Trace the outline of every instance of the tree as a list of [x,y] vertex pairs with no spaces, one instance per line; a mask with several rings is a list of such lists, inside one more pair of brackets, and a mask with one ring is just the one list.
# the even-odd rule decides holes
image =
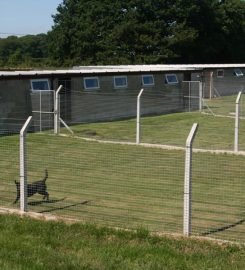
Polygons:
[[245,63],[245,1],[233,0],[228,1],[223,1],[218,11],[220,15],[218,15],[220,27],[223,37],[222,43],[219,43],[219,48],[218,59],[222,62]]
[[29,35],[21,37],[11,36],[4,39],[0,39],[0,66],[11,67],[33,67],[42,65],[46,65],[47,59],[48,58],[47,35],[43,34],[37,35]]
[[[195,37],[192,42],[184,44],[179,42],[174,43],[172,49],[180,56],[178,60],[184,63],[224,63],[245,62],[245,1],[237,0],[222,1],[218,0],[205,0],[199,1],[187,0],[185,1],[179,1],[179,14],[177,17],[180,23],[184,22],[187,27],[194,29]],[[183,32],[179,31],[180,36]]]
[[27,67],[52,65],[53,66],[127,64],[183,63],[224,63],[245,62],[245,1],[238,0],[128,0],[64,0],[57,8],[57,13],[53,16],[54,22],[52,29],[48,34],[30,35],[18,38],[13,36],[0,40],[0,66],[16,66]]
[[[176,22],[176,1],[164,0],[136,0],[120,1],[76,0],[64,0],[62,4],[57,8],[57,13],[54,17],[54,25],[52,30],[49,34],[49,41],[51,53],[55,61],[59,64],[123,64],[173,62],[178,55],[172,50],[173,44],[177,42],[188,43],[192,42],[195,37],[195,31],[191,28],[186,27],[187,24]],[[181,30],[184,35],[177,34]]]
[[14,53],[13,51],[13,53],[9,55],[9,58],[7,64],[8,62],[8,66],[13,67],[15,67],[21,65],[23,61],[22,53],[21,53],[20,49],[16,49]]

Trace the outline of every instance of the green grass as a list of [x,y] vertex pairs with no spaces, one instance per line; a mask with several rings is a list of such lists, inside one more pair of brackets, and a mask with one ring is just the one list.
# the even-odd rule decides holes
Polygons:
[[0,227],[1,231],[0,238],[0,266],[1,270],[61,269],[98,270],[128,270],[130,269],[135,270],[139,269],[150,270],[166,269],[171,270],[178,269],[187,270],[196,269],[201,270],[212,269],[221,270],[244,269],[245,261],[245,250],[244,246],[237,246],[226,244],[220,245],[213,243],[199,240],[185,239],[178,239],[163,237],[151,236],[147,230],[139,228],[134,232],[127,232],[120,230],[115,230],[104,227],[97,227],[93,225],[85,224],[79,224],[69,225],[59,222],[47,222],[34,220],[27,218],[21,218],[14,216],[8,216],[0,215]]
[[[205,115],[197,112],[191,113],[178,113],[158,116],[146,117],[142,117],[141,122],[141,141],[144,143],[168,144],[178,146],[185,146],[185,142],[193,123],[198,123],[199,127],[194,146],[198,148],[211,149],[215,149],[234,150],[234,130],[235,120],[231,118],[215,117],[211,115]],[[106,140],[128,141],[135,142],[136,134],[136,123],[134,118],[130,120],[117,121],[111,122],[95,123],[76,125],[71,127],[76,136]],[[245,120],[240,120],[239,145],[240,150],[245,150]],[[67,132],[65,129],[62,129],[63,134]]]
[[[28,134],[27,138],[28,160],[28,182],[42,178],[45,168],[49,170],[48,188],[50,195],[50,202],[43,202],[40,196],[36,195],[29,199],[29,209],[36,212],[49,213],[110,226],[128,228],[135,228],[140,225],[152,231],[182,233],[183,207],[184,151],[178,150],[167,150],[131,145],[110,144],[85,141],[78,136],[106,140],[135,141],[135,119],[120,121],[77,125],[72,127],[76,136],[65,137],[42,134]],[[198,153],[193,156],[193,185],[192,228],[194,234],[244,242],[245,228],[245,194],[245,173],[243,169],[245,157],[223,154]],[[234,119],[216,117],[195,113],[182,113],[142,118],[142,142],[158,143],[184,146],[186,138],[193,123],[198,122],[200,126],[195,140],[194,147],[213,149],[233,149],[234,125]],[[0,204],[6,207],[20,207],[12,204],[15,198],[15,189],[14,180],[19,179],[19,136],[0,137],[0,167],[1,171]],[[245,149],[245,126],[242,120],[240,127],[240,149]]]
[[[205,99],[204,102],[204,111],[208,113],[212,113],[211,112],[217,115],[223,115],[230,116],[234,116],[235,112],[235,104],[237,96],[238,95],[230,95],[228,96],[224,96],[211,99]],[[244,98],[241,98],[241,102],[242,100]],[[243,105],[242,102],[241,105]]]
[[[158,214],[173,222],[175,227],[180,226],[182,212],[181,207],[181,198],[176,201],[176,195],[183,193],[178,181],[178,174],[184,174],[177,169],[175,178],[170,185],[164,185],[172,171],[174,164],[169,161],[168,153],[162,151],[121,145],[102,144],[94,142],[87,142],[77,139],[32,134],[27,144],[29,151],[28,165],[29,179],[37,179],[42,177],[44,168],[48,168],[50,176],[48,180],[49,190],[54,203],[30,205],[30,210],[48,212],[70,216],[76,218],[92,221],[96,220],[104,224],[111,224],[115,226],[134,227],[141,223],[146,226],[150,226],[152,230],[158,230],[162,222],[161,218],[156,218]],[[10,169],[5,170],[5,184],[2,188],[1,197],[6,199],[5,205],[11,206],[15,195],[15,187],[10,179],[18,178],[18,166],[9,168],[18,158],[15,151],[11,149],[8,154],[9,160],[1,159],[3,163],[1,167]],[[183,168],[183,153],[176,152],[172,158],[180,163],[181,168]],[[176,210],[175,217],[168,213],[171,204]],[[164,201],[165,193],[173,187],[175,187]],[[169,204],[168,208],[162,209],[161,205],[165,202]],[[166,170],[163,172],[162,164],[165,164]],[[152,213],[152,209],[156,209],[157,213]],[[161,179],[162,172],[166,177]],[[30,201],[38,199],[33,197]]]
[[[28,182],[39,179],[43,176],[45,167],[49,170],[48,189],[50,196],[50,202],[43,202],[39,194],[29,198],[29,210],[37,212],[54,214],[109,226],[125,228],[135,228],[142,226],[152,231],[182,233],[183,207],[184,151],[156,149],[139,146],[87,142],[79,138],[55,136],[35,133],[27,135],[28,163]],[[245,216],[245,196],[243,190],[245,190],[245,173],[242,169],[245,157],[232,155],[219,155],[207,153],[197,153],[193,157],[193,233],[197,235],[207,234],[211,237],[244,242],[245,228],[244,220]],[[15,186],[13,180],[19,178],[18,151],[18,136],[0,137],[0,166],[2,173],[2,184],[0,188],[0,205],[7,207],[19,207],[12,204],[15,198]]]

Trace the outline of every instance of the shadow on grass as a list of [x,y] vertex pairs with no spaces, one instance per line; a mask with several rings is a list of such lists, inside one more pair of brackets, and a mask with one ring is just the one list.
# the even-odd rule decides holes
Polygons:
[[65,196],[64,198],[56,200],[44,200],[38,201],[28,202],[28,205],[36,206],[40,205],[45,204],[55,203],[63,201],[67,198]]
[[[54,207],[50,209],[39,211],[39,213],[48,213],[60,210],[62,210],[73,207],[80,205],[84,205],[90,202],[91,201],[86,200],[84,201],[73,204],[68,204],[64,206],[60,207]],[[63,200],[54,200],[56,202],[61,201]]]
[[213,234],[218,232],[222,232],[231,228],[233,228],[244,223],[245,221],[245,219],[242,219],[232,224],[227,225],[222,227],[212,229],[206,232],[200,234],[200,236],[205,236]]
[[[60,207],[53,207],[50,209],[39,211],[37,212],[40,213],[47,213],[59,210],[62,210],[73,207],[80,205],[84,205],[90,202],[91,201],[86,200],[73,204],[68,204],[64,206]],[[44,204],[51,204],[64,201],[66,198],[65,196],[64,198],[55,200],[44,200],[38,201],[28,202],[28,205],[35,206],[43,205]]]

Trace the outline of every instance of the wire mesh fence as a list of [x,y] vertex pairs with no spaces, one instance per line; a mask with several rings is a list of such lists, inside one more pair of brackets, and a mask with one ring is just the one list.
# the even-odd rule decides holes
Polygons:
[[53,90],[44,90],[40,91],[32,91],[31,94],[32,111],[33,121],[34,130],[37,131],[41,132],[47,130],[53,130],[54,126],[54,109],[55,91]]
[[[183,81],[181,89],[168,87],[169,89],[162,91],[153,91],[149,88],[144,89],[140,99],[140,132],[141,143],[162,144],[185,147],[185,139],[193,122],[199,122],[202,130],[201,134],[198,139],[198,147],[208,149],[234,150],[234,133],[236,102],[237,95],[225,96],[220,96],[206,100],[201,100],[202,84],[197,81]],[[72,89],[70,84],[65,81],[62,83],[65,85],[59,95],[59,119],[61,127],[60,132],[68,135],[72,133],[77,136],[93,139],[106,140],[135,142],[137,135],[136,121],[137,107],[137,98],[139,93],[139,89],[131,89],[128,92],[123,89],[117,90],[110,89],[106,92],[96,91],[76,91]],[[33,112],[35,130],[53,132],[55,111],[54,106],[54,91],[45,92],[44,94],[36,93],[33,103],[37,107]],[[240,150],[244,150],[245,146],[242,145],[244,133],[243,121],[244,119],[244,99],[242,94],[239,110],[240,114],[239,119],[239,124]],[[189,112],[188,117],[186,112]]]
[[27,134],[27,141],[28,157],[27,161],[28,183],[45,178],[45,170],[49,171],[46,182],[50,200],[44,200],[40,194],[36,194],[28,199],[28,207],[30,211],[55,214],[76,219],[104,224],[116,227],[135,228],[142,226],[146,227],[153,231],[181,232],[182,228],[183,160],[184,152],[145,148],[129,145],[108,144],[95,142],[89,142],[76,138],[38,134]]
[[231,117],[231,118],[235,116],[235,104],[236,98],[238,93],[236,94],[227,96],[223,96],[215,97],[211,99],[204,99],[203,102],[203,112],[212,115],[222,117]]
[[0,167],[1,175],[0,198],[0,205],[3,207],[17,208],[18,206],[13,204],[16,197],[16,186],[15,181],[19,181],[19,133],[23,124],[24,124],[26,119],[4,119],[9,125],[4,125],[4,129],[0,129]]
[[25,118],[0,118],[0,136],[5,136],[14,134],[18,134],[20,131],[26,120]]
[[194,153],[193,160],[192,205],[192,230],[193,234],[228,240],[235,240],[243,242],[245,241],[245,198],[244,194],[245,182],[244,183],[245,175],[244,171],[242,168],[245,160],[245,156],[241,155],[209,153]]
[[[76,91],[69,89],[63,88],[60,97],[60,116],[64,121],[73,131],[76,136],[108,140],[125,141],[135,142],[136,136],[136,127],[137,99],[140,89],[136,88],[129,91],[121,90],[104,92],[96,91]],[[169,113],[173,113],[199,110],[199,100],[197,97],[199,89],[199,83],[195,82],[195,87],[191,86],[191,93],[189,89],[189,82],[186,82],[187,88],[187,94],[183,100],[183,92],[178,88],[170,86],[167,90],[152,91],[150,88],[145,88],[141,97],[141,126],[142,130],[146,127],[145,135],[148,129],[156,129],[156,134],[159,127],[159,133],[162,128],[165,128],[164,121],[160,116]],[[62,124],[61,133],[70,133]],[[152,139],[151,143],[161,143],[161,141]],[[147,142],[147,135],[145,137]]]
[[[196,143],[197,147],[207,149],[220,149],[233,151],[234,147],[234,136],[236,101],[236,95],[226,97],[221,100],[213,99],[213,109],[218,108],[220,113],[205,113],[205,102],[200,104],[200,98],[197,98],[200,91],[200,86],[199,82],[186,82],[188,94],[184,100],[182,96],[172,91],[171,93],[159,92],[152,93],[149,89],[144,90],[140,99],[140,120],[141,142],[144,143],[170,145],[184,147],[186,137],[194,121],[200,124],[201,131]],[[123,91],[118,93],[80,92],[73,91],[69,95],[69,102],[67,100],[67,94],[64,89],[60,99],[61,117],[74,133],[73,135],[92,139],[135,142],[137,134],[136,122],[137,108],[137,98],[139,91],[135,89],[131,93]],[[239,131],[239,135],[240,139],[239,143],[240,150],[245,150],[244,139],[244,101],[243,94],[240,102]],[[71,134],[62,124],[61,134]],[[72,100],[76,100],[71,107],[68,104]],[[229,98],[229,102],[225,102],[225,98]]]
[[[244,175],[242,168],[245,157],[242,152],[245,148],[243,109],[243,95],[242,95],[239,112],[239,153],[234,153],[234,136],[235,116],[223,117],[199,112],[199,102],[194,102],[187,96],[187,110],[178,94],[157,93],[143,92],[141,102],[141,145],[135,145],[136,133],[137,91],[130,93],[121,92],[116,96],[112,93],[83,93],[75,92],[68,94],[64,88],[60,96],[60,117],[72,130],[74,134],[61,125],[60,136],[54,135],[54,111],[53,102],[43,105],[44,97],[37,99],[37,113],[28,129],[26,140],[27,152],[27,191],[34,185],[36,189],[28,194],[28,210],[41,213],[50,213],[55,215],[117,227],[128,228],[146,227],[152,231],[170,233],[182,233],[183,224],[184,161],[186,139],[194,122],[199,123],[199,130],[194,142],[192,192],[192,234],[228,240],[245,242]],[[5,119],[10,125],[1,130],[0,143],[0,166],[2,173],[2,180],[0,205],[4,207],[19,208],[19,201],[14,203],[18,194],[18,185],[14,182],[20,178],[19,161],[19,132],[26,119],[17,121]],[[49,112],[49,125],[43,125],[44,121],[39,121],[40,113]],[[45,190],[40,192],[35,185],[35,181],[45,181]],[[165,114],[171,108],[173,109],[171,114]],[[233,107],[235,112],[235,103],[233,99]],[[73,105],[69,107],[71,100]],[[41,114],[41,120],[45,119]]]
[[[133,92],[126,92],[122,91],[115,93],[103,93],[83,92],[73,91],[71,94],[71,99],[76,102],[72,103],[71,111],[64,109],[65,113],[64,120],[71,124],[89,123],[93,122],[112,121],[132,118],[136,116],[136,107],[137,97],[139,93],[139,89],[135,89]],[[154,94],[144,89],[144,93],[142,96],[142,115],[157,115],[169,112],[178,112],[182,106],[181,96],[177,94],[168,95],[161,92],[154,93]],[[63,103],[61,95],[61,108],[66,108],[68,105]],[[61,118],[63,113],[61,109]],[[171,102],[168,102],[170,98]]]

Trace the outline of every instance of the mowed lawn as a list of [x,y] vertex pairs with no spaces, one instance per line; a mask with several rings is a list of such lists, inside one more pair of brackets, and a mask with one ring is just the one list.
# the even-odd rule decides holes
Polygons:
[[[77,137],[66,137],[35,133],[27,135],[27,158],[28,182],[43,178],[44,170],[48,169],[49,177],[47,181],[50,198],[50,202],[43,202],[41,195],[35,195],[29,199],[29,210],[42,213],[48,213],[108,226],[126,228],[135,228],[142,226],[152,231],[167,233],[182,233],[183,206],[184,166],[185,151],[179,150],[168,150],[131,145],[124,145],[105,143],[89,142]],[[231,240],[245,241],[244,207],[245,203],[244,191],[245,187],[245,176],[243,171],[244,157],[224,154],[196,153],[193,158],[193,233],[197,235],[204,235]],[[19,179],[19,169],[18,136],[0,137],[0,167],[1,171],[0,204],[5,207],[19,207],[19,204],[12,205],[16,195],[14,180]]]
[[[194,144],[196,148],[210,149],[233,150],[234,148],[234,136],[235,118],[219,117],[211,115],[208,115],[197,112],[192,112],[190,113],[178,113],[149,117],[149,116],[141,118],[141,142],[143,143],[164,144],[184,147],[188,135],[194,122],[199,124],[198,132]],[[71,126],[71,128],[76,136],[105,140],[123,141],[136,142],[136,119],[131,119],[129,120],[83,124]],[[240,119],[239,142],[239,150],[245,150],[245,119]],[[66,134],[70,133],[64,128],[62,128],[61,132]]]
[[[209,113],[217,115],[230,116],[230,117],[235,115],[235,110],[236,98],[237,100],[238,92],[237,95],[219,96],[215,98],[209,99],[204,99],[203,102],[203,111]],[[240,110],[239,112],[241,117],[245,117],[245,102],[244,96],[243,93],[240,97]]]

